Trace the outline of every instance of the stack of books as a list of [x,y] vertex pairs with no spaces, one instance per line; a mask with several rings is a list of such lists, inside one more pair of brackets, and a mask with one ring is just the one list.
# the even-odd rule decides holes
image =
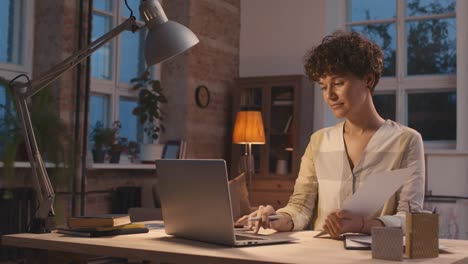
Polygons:
[[128,234],[147,233],[149,229],[142,223],[132,223],[128,214],[106,214],[102,215],[72,217],[68,219],[68,228],[58,228],[56,232],[63,234],[86,237],[92,237],[111,236]]

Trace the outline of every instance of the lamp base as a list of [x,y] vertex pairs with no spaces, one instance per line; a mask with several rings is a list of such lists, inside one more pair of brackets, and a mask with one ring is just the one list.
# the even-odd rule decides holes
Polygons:
[[28,232],[31,233],[39,234],[44,233],[50,233],[51,231],[51,224],[52,218],[51,220],[49,216],[48,218],[44,219],[38,218],[34,218],[31,220]]

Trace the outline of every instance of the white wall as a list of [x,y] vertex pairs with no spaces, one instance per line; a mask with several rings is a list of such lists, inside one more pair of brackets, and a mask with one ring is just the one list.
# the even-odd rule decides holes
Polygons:
[[431,153],[427,153],[426,168],[427,166],[427,191],[430,191],[434,195],[459,196],[468,196],[468,156],[466,152],[453,151],[451,152],[446,151],[444,152],[439,152],[435,151]]
[[306,51],[310,49],[313,45],[318,43],[325,33],[324,29],[325,13],[324,15],[325,5],[324,0],[290,0],[286,1],[282,0],[241,0],[241,24],[240,47],[240,67],[239,72],[241,77],[254,76],[300,74],[304,73],[302,59]]

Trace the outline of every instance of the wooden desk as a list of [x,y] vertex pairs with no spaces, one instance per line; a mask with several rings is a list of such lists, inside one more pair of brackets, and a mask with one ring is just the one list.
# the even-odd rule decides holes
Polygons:
[[[186,240],[167,236],[163,230],[151,230],[150,233],[101,238],[91,238],[73,237],[55,233],[45,234],[22,234],[6,235],[2,237],[2,244],[12,246],[33,249],[29,263],[45,263],[49,260],[37,257],[42,253],[61,252],[66,252],[65,257],[67,261],[71,256],[84,255],[107,256],[143,260],[153,263],[348,263],[390,263],[389,261],[372,259],[371,251],[351,250],[344,250],[343,241],[313,238],[315,231],[309,231],[273,234],[277,236],[297,237],[297,241],[286,244],[269,245],[237,248],[232,248],[194,241]],[[439,242],[448,248],[453,254],[440,254],[439,258],[427,259],[404,259],[404,262],[413,263],[455,263],[468,263],[468,240],[447,240],[443,239]]]

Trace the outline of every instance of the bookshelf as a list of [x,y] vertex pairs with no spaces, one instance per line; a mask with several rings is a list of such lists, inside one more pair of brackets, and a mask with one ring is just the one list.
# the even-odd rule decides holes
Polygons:
[[[313,85],[304,75],[289,75],[285,76],[249,77],[236,79],[237,89],[234,97],[233,110],[233,120],[240,109],[244,107],[261,109],[265,129],[266,145],[252,145],[255,167],[255,174],[253,178],[252,191],[250,196],[252,205],[270,204],[276,207],[284,206],[293,190],[294,182],[299,171],[300,161],[313,130]],[[232,145],[231,175],[237,175],[241,169],[240,158],[243,152],[243,145]]]

